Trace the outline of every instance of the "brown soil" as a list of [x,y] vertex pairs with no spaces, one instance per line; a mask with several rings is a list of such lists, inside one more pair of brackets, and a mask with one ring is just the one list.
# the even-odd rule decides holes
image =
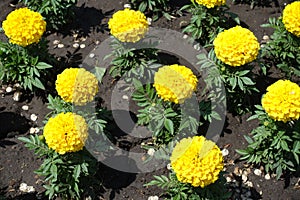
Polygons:
[[[13,93],[2,92],[0,103],[0,199],[43,199],[43,179],[32,172],[39,167],[41,161],[16,138],[20,136],[28,136],[30,127],[42,127],[44,117],[49,111],[46,107],[45,94],[50,93],[54,83],[50,82],[45,93],[37,94],[24,94],[20,102],[16,102],[12,100]],[[108,1],[100,0],[79,0],[76,11],[76,19],[60,32],[47,33],[50,52],[64,60],[64,67],[78,66],[94,47],[109,36],[106,26],[108,20],[113,12],[123,8],[126,0],[112,0]],[[167,169],[161,169],[151,173],[125,173],[110,168],[104,165],[100,165],[99,172],[103,185],[99,190],[95,199],[146,199],[150,196],[161,195],[162,191],[156,187],[145,187],[142,185],[153,179],[153,175],[167,174]],[[295,186],[299,178],[295,176],[289,178],[277,180],[273,178],[267,181],[264,177],[253,175],[253,169],[249,176],[249,180],[253,183],[253,187],[250,188],[243,184],[240,177],[234,177],[239,184],[232,186],[234,192],[232,199],[243,199],[238,190],[251,192],[251,199],[292,200],[299,199],[300,191]],[[222,148],[226,146],[229,150],[229,154],[226,158],[227,162],[232,162],[236,164],[227,166],[227,172],[233,173],[235,168],[246,168],[245,163],[238,161],[239,155],[233,150],[246,147],[246,142],[242,135],[248,135],[257,125],[257,121],[246,121],[249,114],[237,117],[227,112],[224,133],[217,144]],[[263,24],[268,22],[269,17],[276,17],[280,15],[285,2],[281,0],[273,2],[269,5],[256,6],[252,10],[248,4],[233,4],[228,0],[227,4],[232,12],[238,14],[243,24],[253,31],[260,41],[264,35],[270,35],[272,30],[259,27]],[[189,16],[182,16],[169,21],[163,18],[153,23],[153,26],[169,28],[180,32],[182,21],[188,21]],[[11,0],[1,0],[0,5],[1,11],[0,18],[1,22],[5,19],[6,15],[14,9],[10,4]],[[105,90],[99,95],[104,99],[110,99],[109,92],[113,88],[110,77],[104,79],[102,86]],[[35,187],[36,192],[31,194],[20,193],[19,187],[22,182]],[[76,49],[72,47],[74,40],[73,33],[78,33],[81,38],[80,44],[87,45],[82,49]],[[126,135],[119,138],[130,142],[129,149],[140,149],[138,143],[129,140]],[[275,71],[271,76],[272,80],[263,80],[262,85],[278,78],[282,75]],[[53,40],[58,40],[64,44],[64,48],[58,48],[53,45]],[[36,114],[39,118],[34,122],[30,120],[30,114]],[[23,105],[29,105],[29,111],[22,110]],[[6,40],[5,36],[1,33],[0,40]],[[58,67],[57,72],[63,69]],[[263,85],[261,89],[265,90]]]

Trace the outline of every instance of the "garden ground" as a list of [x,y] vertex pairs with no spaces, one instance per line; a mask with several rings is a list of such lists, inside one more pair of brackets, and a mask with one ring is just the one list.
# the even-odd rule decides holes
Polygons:
[[[22,92],[20,101],[13,101],[15,91],[7,92],[4,85],[0,91],[0,199],[43,199],[43,178],[38,176],[32,171],[39,167],[41,161],[16,138],[20,136],[26,136],[30,134],[30,127],[42,127],[44,117],[49,111],[46,107],[46,94],[52,93],[55,77],[47,83],[47,90],[33,95]],[[243,135],[248,135],[257,125],[257,121],[246,121],[249,115],[235,116],[231,113],[227,113],[222,136],[218,142],[219,147],[228,149],[229,153],[226,157],[228,177],[236,183],[229,183],[233,193],[232,199],[243,199],[247,196],[252,199],[291,200],[299,199],[300,193],[299,176],[286,177],[278,180],[272,177],[267,180],[262,168],[262,175],[258,176],[253,173],[256,166],[250,166],[243,162],[238,160],[239,156],[234,150],[247,147]],[[115,11],[123,8],[126,1],[122,0],[79,0],[74,21],[60,32],[46,33],[49,43],[49,50],[63,61],[67,67],[78,66],[94,47],[108,37],[109,33],[106,26],[108,20]],[[97,176],[102,180],[102,186],[93,190],[95,194],[94,199],[148,199],[149,196],[160,195],[162,191],[156,187],[144,187],[143,185],[153,179],[153,175],[166,174],[168,170],[162,169],[149,173],[134,174],[121,172],[100,164]],[[259,26],[267,22],[270,17],[276,17],[280,15],[286,1],[281,0],[273,2],[269,5],[256,6],[252,10],[248,4],[233,4],[228,0],[227,4],[232,12],[238,14],[244,27],[248,27],[256,36],[261,41],[264,35],[270,35],[273,31]],[[182,16],[174,19],[170,22],[162,18],[152,24],[153,26],[167,28],[180,31],[182,26],[188,22],[189,16]],[[105,77],[101,86],[100,96],[104,101],[109,101],[113,85],[111,78]],[[263,94],[266,86],[283,76],[276,70],[269,74],[267,79],[262,79],[261,83],[257,83]],[[1,10],[0,21],[2,22],[10,11],[14,9],[10,0],[1,0],[0,5]],[[139,143],[133,138],[123,135],[118,138],[126,141],[130,150],[140,149]],[[36,192],[29,194],[21,192],[18,188],[22,182],[34,187]],[[84,48],[74,48],[73,43],[84,44]],[[37,121],[32,121],[32,113],[38,116]],[[1,33],[0,40],[6,40],[5,36]],[[55,40],[64,45],[63,47],[57,45]],[[61,68],[57,67],[56,72],[61,72]],[[172,3],[179,7],[185,3],[180,4]],[[28,106],[28,110],[24,109],[24,105]]]

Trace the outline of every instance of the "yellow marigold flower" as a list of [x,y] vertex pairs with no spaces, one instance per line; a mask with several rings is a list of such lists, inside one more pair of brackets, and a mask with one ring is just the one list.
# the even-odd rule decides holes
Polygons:
[[[227,0],[195,0],[199,5],[202,5],[208,8],[212,8],[216,6],[220,6],[225,5],[226,1]],[[193,0],[191,0],[193,1],[195,1]]]
[[198,81],[196,77],[190,69],[184,66],[180,66],[180,65],[175,64],[173,65],[164,66],[160,68],[159,68],[158,72],[155,73],[154,78],[154,83],[153,85],[155,88],[158,96],[167,101],[173,102],[177,104],[179,103],[183,103],[185,99],[189,98],[193,95],[192,94],[194,90],[195,92]]
[[44,128],[44,132],[43,134],[48,147],[54,150],[60,154],[64,154],[70,152],[75,152],[83,149],[85,143],[88,136],[88,126],[85,120],[82,116],[69,112],[67,113],[61,113],[52,118],[50,118]]
[[136,42],[143,38],[146,33],[148,30],[148,22],[145,15],[142,12],[138,11],[131,10],[127,8],[128,9],[121,10],[113,14],[112,18],[109,20],[108,24],[110,31],[111,34],[115,37],[122,42]]
[[57,76],[56,85],[56,89],[58,93],[59,96],[66,102],[70,102],[80,106],[92,101],[98,91],[98,81],[94,74],[93,74],[89,72],[83,68],[67,68],[69,69],[65,69],[62,73]]
[[292,3],[287,5],[284,9],[283,12],[283,16],[282,20],[286,30],[290,32],[298,37],[300,37],[300,1],[296,1]]
[[267,88],[267,93],[263,96],[262,101],[262,106],[270,117],[271,118],[277,121],[281,121],[285,122],[299,119],[300,115],[300,88],[297,84],[292,82],[288,80],[278,80],[278,81],[274,83]]
[[231,28],[222,32],[218,34],[213,43],[216,55],[217,58],[226,64],[232,66],[241,66],[246,64],[255,60],[259,52],[260,46],[258,41],[254,34],[249,30],[240,26],[235,27]]
[[179,143],[177,143],[173,151],[170,159],[172,168],[176,175],[178,180],[183,183],[189,183],[195,187],[199,187],[203,188],[208,185],[214,183],[218,179],[220,171],[222,170],[224,166],[222,152],[215,143],[209,140],[202,136],[195,136],[192,138],[186,138],[182,139]]
[[24,47],[34,43],[38,43],[41,37],[45,31],[46,29],[46,23],[43,19],[42,15],[40,13],[29,10],[31,9],[25,8],[21,8],[13,11],[8,15],[5,21],[3,21],[2,27],[6,35],[9,39],[10,43],[16,44]]

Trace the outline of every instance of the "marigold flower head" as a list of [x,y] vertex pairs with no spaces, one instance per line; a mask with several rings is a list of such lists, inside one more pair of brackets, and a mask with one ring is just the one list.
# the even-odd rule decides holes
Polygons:
[[193,92],[197,89],[196,88],[198,81],[196,77],[190,69],[184,66],[183,66],[175,64],[173,65],[169,65],[159,68],[158,72],[155,73],[154,78],[154,83],[153,85],[155,88],[158,96],[167,101],[173,102],[177,104],[179,103],[183,103],[186,99],[191,97]]
[[208,185],[214,183],[218,179],[220,171],[222,170],[224,166],[222,152],[215,143],[209,140],[202,136],[193,136],[195,137],[184,138],[178,143],[176,145],[173,151],[170,159],[172,168],[174,171],[179,181],[185,183],[189,183],[195,187],[199,187],[203,188]]
[[79,151],[83,149],[85,143],[88,136],[88,126],[85,120],[82,116],[69,112],[67,113],[61,113],[49,119],[47,123],[44,128],[44,132],[43,134],[48,147],[56,151],[57,153],[62,154]]
[[108,24],[110,31],[111,34],[115,37],[122,42],[136,42],[143,38],[146,33],[148,30],[148,22],[145,15],[142,12],[138,11],[131,10],[127,8],[126,9],[118,11],[119,12],[114,13],[112,17],[109,21]]
[[262,106],[270,117],[271,118],[277,121],[281,121],[285,122],[299,119],[300,115],[300,88],[297,84],[292,82],[288,80],[278,80],[278,81],[274,83],[267,88],[267,93],[263,96],[262,101]]
[[[226,1],[227,0],[195,0],[199,5],[202,5],[208,8],[213,8],[213,7],[225,5]],[[193,0],[191,0],[193,1],[195,1]]]
[[10,12],[5,21],[3,21],[2,27],[5,33],[5,34],[9,39],[10,43],[19,45],[24,47],[34,43],[38,43],[39,41],[46,29],[46,23],[43,19],[42,15],[40,13],[29,10],[31,9],[25,8],[20,8]]
[[69,69],[65,69],[62,73],[57,76],[56,85],[56,89],[58,93],[59,96],[66,102],[70,102],[80,106],[92,101],[98,91],[98,81],[94,74],[93,74],[89,72],[83,68],[67,68]]
[[295,1],[285,7],[283,11],[283,16],[282,20],[285,27],[287,31],[291,32],[293,34],[298,37],[300,37],[300,1]]
[[213,43],[215,52],[217,58],[226,64],[232,66],[241,66],[246,64],[255,60],[259,52],[260,46],[258,41],[254,34],[249,30],[240,26],[235,27],[231,28],[222,32],[218,34]]

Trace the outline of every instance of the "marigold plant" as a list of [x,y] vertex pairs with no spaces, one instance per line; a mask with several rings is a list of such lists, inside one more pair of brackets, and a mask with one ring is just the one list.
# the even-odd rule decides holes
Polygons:
[[179,181],[185,183],[190,183],[192,186],[204,188],[204,187],[213,183],[219,178],[219,174],[222,170],[224,166],[222,152],[214,142],[207,140],[202,136],[194,136],[192,139],[191,137],[182,139],[175,147],[170,158],[172,167]]
[[126,8],[126,9],[118,11],[119,12],[114,13],[112,17],[109,21],[108,24],[110,31],[111,34],[115,37],[122,42],[136,42],[143,38],[146,33],[148,30],[148,22],[145,15],[142,12],[138,11],[131,10]]
[[292,3],[287,5],[284,9],[283,12],[282,20],[286,29],[286,30],[290,32],[298,37],[300,37],[300,1],[296,1]]
[[196,77],[190,69],[184,66],[183,66],[175,64],[173,65],[169,65],[159,68],[158,72],[155,73],[154,78],[154,86],[159,97],[160,97],[166,101],[168,101],[173,102],[177,104],[180,103],[180,104],[184,102],[184,100],[191,97],[193,92],[197,89],[196,88],[198,81]]
[[226,64],[232,66],[241,66],[246,64],[255,60],[259,52],[260,46],[258,41],[254,34],[249,30],[240,26],[234,27],[219,33],[213,43],[216,56],[220,60]]
[[85,142],[88,136],[88,126],[85,120],[82,116],[69,112],[65,113],[61,113],[49,119],[47,123],[44,128],[44,132],[43,134],[48,147],[54,150],[60,154],[64,154],[70,152],[76,152],[82,150],[85,144]]
[[[212,8],[217,6],[221,6],[226,4],[226,0],[195,0],[199,5],[202,5],[208,8]],[[191,0],[193,1],[195,1],[193,0]]]
[[95,75],[89,72],[83,68],[67,68],[69,69],[65,69],[62,73],[57,76],[56,85],[56,89],[58,93],[59,96],[66,102],[70,102],[80,106],[92,101],[98,91],[98,81]]
[[24,47],[34,43],[38,43],[46,29],[46,23],[40,13],[29,10],[31,9],[25,8],[21,8],[13,11],[8,15],[5,21],[3,21],[2,27],[5,33],[5,34],[9,39],[10,43],[19,45]]
[[285,122],[299,119],[300,115],[300,88],[297,84],[292,82],[288,80],[279,80],[267,88],[267,93],[263,96],[262,101],[262,106],[270,117],[271,118],[277,121],[281,121]]

